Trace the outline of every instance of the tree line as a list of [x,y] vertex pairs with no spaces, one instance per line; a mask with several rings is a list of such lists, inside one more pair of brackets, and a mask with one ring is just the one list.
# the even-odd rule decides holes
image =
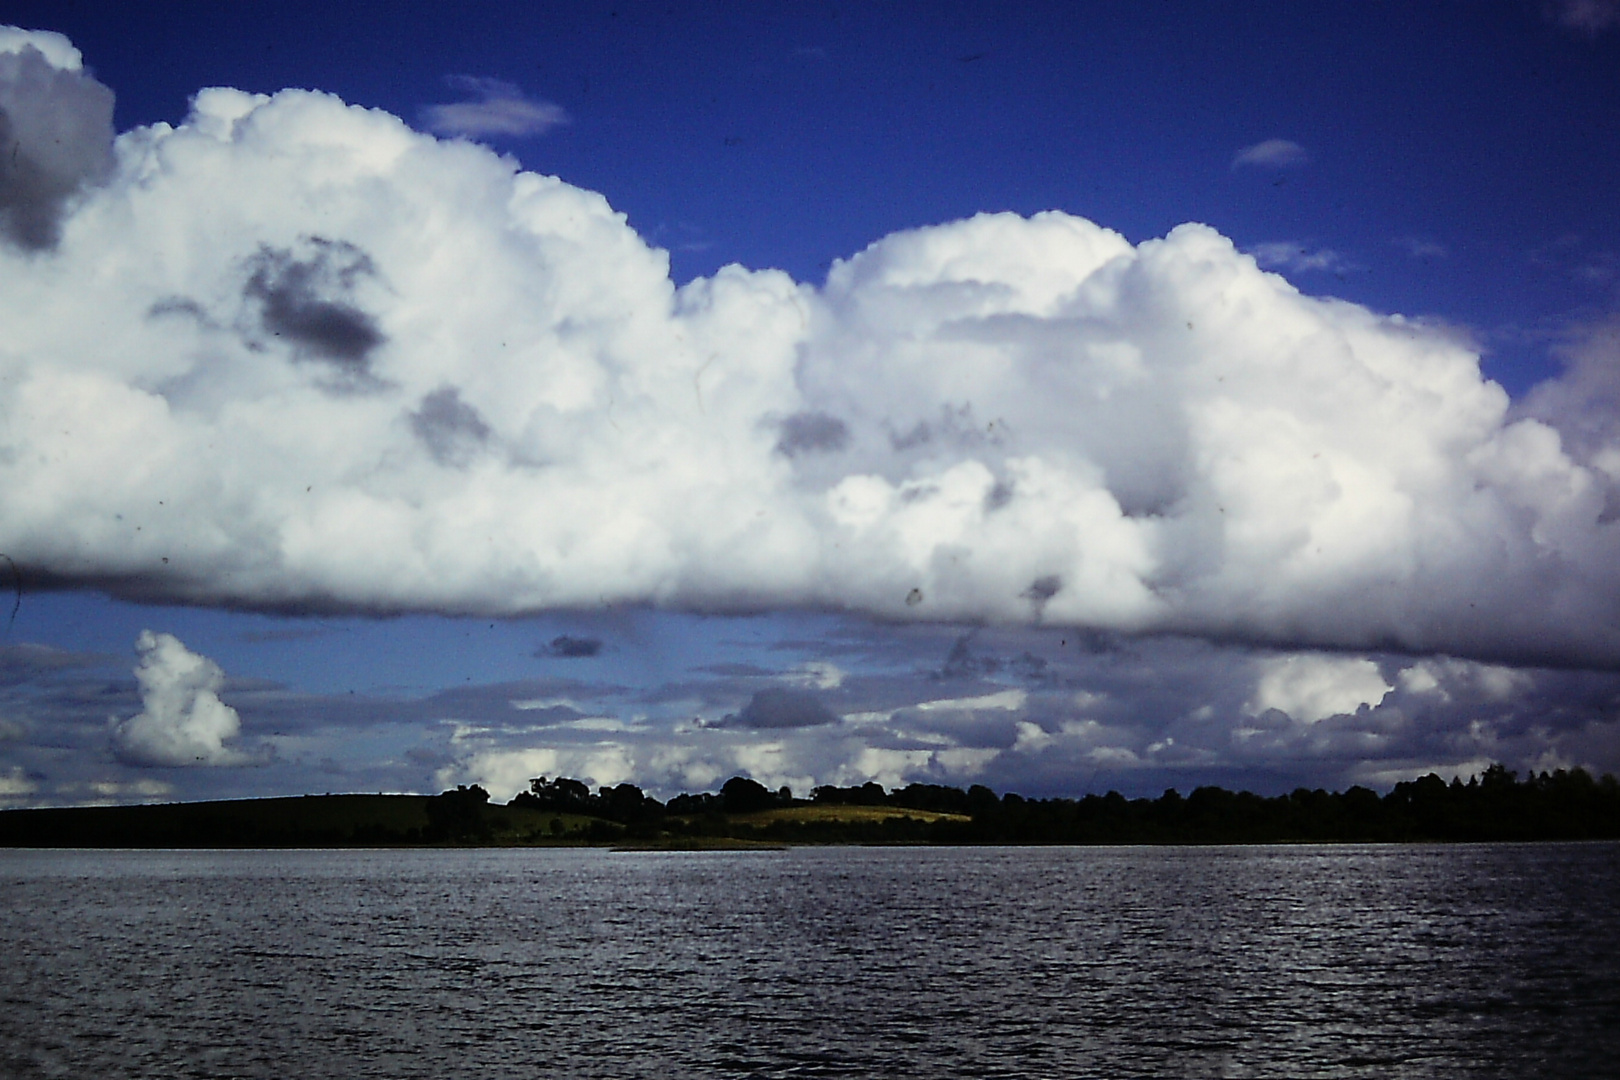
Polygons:
[[1029,798],[976,785],[966,788],[916,783],[889,790],[878,784],[816,787],[806,799],[738,775],[713,792],[677,795],[663,803],[629,783],[593,789],[578,779],[540,777],[505,805],[495,804],[481,785],[463,785],[437,795],[331,795],[183,804],[0,810],[0,846],[221,847],[670,843],[751,842],[821,844],[1205,844],[1314,842],[1510,841],[1620,839],[1620,784],[1610,774],[1595,779],[1583,769],[1531,772],[1522,779],[1500,764],[1465,782],[1431,775],[1398,784],[1385,796],[1358,785],[1340,793],[1302,788],[1273,798],[1206,785],[1184,796],[1172,788],[1156,798],[1127,798],[1117,792],[1073,798]]
[[[1620,838],[1620,782],[1607,773],[1597,780],[1583,769],[1531,772],[1523,779],[1499,763],[1470,779],[1446,781],[1434,774],[1398,784],[1385,796],[1358,785],[1341,792],[1302,788],[1274,797],[1204,785],[1185,796],[1170,788],[1157,798],[1128,799],[1117,792],[1073,798],[1029,798],[976,785],[966,788],[917,783],[889,790],[874,782],[852,787],[820,786],[800,800],[786,786],[774,792],[750,778],[732,777],[717,793],[679,794],[664,804],[628,783],[591,791],[581,780],[538,778],[508,805],[587,815],[621,825],[628,835],[722,835],[805,842],[909,842],[979,844],[1196,844],[1310,842],[1577,840]],[[899,817],[851,821],[779,819],[738,824],[731,817],[796,806],[885,807],[953,815],[933,820]]]

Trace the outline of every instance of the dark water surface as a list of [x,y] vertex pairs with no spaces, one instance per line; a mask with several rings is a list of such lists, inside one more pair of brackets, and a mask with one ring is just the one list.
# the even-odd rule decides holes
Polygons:
[[592,850],[218,851],[191,852],[0,851],[0,1077],[296,1078],[759,1077],[1617,1077],[1620,1067],[1620,844],[1230,848],[802,849],[780,852],[626,854]]

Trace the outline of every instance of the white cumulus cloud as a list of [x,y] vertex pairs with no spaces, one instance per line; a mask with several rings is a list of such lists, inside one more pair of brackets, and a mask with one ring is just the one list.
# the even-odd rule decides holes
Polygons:
[[82,70],[82,54],[65,35],[50,31],[31,31],[12,26],[0,26],[0,54],[20,55],[30,50],[36,50],[50,66],[61,71],[76,72]]
[[1260,673],[1251,708],[1256,714],[1273,708],[1302,723],[1315,723],[1331,716],[1354,713],[1363,706],[1377,706],[1392,688],[1384,679],[1376,663],[1364,658],[1336,657],[1312,654],[1299,654],[1260,661]]
[[531,173],[479,146],[418,133],[393,116],[301,90],[265,97],[216,88],[199,93],[187,121],[119,135],[111,173],[66,206],[53,250],[0,252],[0,547],[38,580],[92,585],[125,597],[282,610],[525,612],[632,602],[715,612],[797,605],[864,612],[884,619],[1076,625],[1313,647],[1388,648],[1575,664],[1620,665],[1620,531],[1605,514],[1607,444],[1565,445],[1556,408],[1517,420],[1466,342],[1438,327],[1303,294],[1210,228],[1192,223],[1141,245],[1067,213],[985,215],[887,236],[834,267],[821,287],[735,266],[676,288],[665,253],[649,246],[600,195]]
[[224,682],[224,673],[214,661],[190,651],[173,635],[143,630],[135,644],[141,660],[135,670],[144,708],[141,712],[113,725],[113,743],[120,756],[135,763],[168,766],[212,766],[248,764],[254,758],[227,743],[235,739],[240,730],[240,719],[235,709],[220,700],[218,693]]

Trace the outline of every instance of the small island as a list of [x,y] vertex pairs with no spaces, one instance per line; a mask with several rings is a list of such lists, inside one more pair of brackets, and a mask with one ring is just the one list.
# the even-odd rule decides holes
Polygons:
[[1620,838],[1620,784],[1611,774],[1595,779],[1582,769],[1532,773],[1524,778],[1497,764],[1479,777],[1448,782],[1433,774],[1397,785],[1385,796],[1359,786],[1337,793],[1303,789],[1272,797],[1205,786],[1184,797],[1172,788],[1156,799],[1128,799],[1116,792],[1073,798],[1028,798],[975,785],[966,789],[917,782],[891,791],[873,782],[856,787],[818,786],[807,799],[734,776],[717,793],[681,794],[662,803],[628,782],[594,791],[577,779],[540,777],[507,804],[495,804],[477,784],[431,796],[350,794],[131,806],[0,810],[0,847],[209,848],[451,846],[582,846],[674,850],[849,844],[1014,845],[1125,845],[1594,840]]

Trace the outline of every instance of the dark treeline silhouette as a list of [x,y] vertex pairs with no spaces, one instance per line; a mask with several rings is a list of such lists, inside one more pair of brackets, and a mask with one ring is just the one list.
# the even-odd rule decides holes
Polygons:
[[[560,777],[553,780],[544,776],[530,780],[530,790],[514,797],[508,806],[561,813],[586,815],[626,826],[632,835],[648,835],[671,828],[671,818],[699,817],[711,818],[753,813],[796,804],[790,789],[785,787],[774,793],[750,778],[734,777],[725,782],[719,793],[679,794],[665,804],[644,793],[639,787],[628,783],[599,788],[594,795],[583,781]],[[673,823],[678,830],[684,822]]]
[[560,777],[553,781],[543,776],[530,781],[530,791],[520,793],[507,805],[561,813],[580,814],[629,825],[646,820],[662,819],[665,807],[633,784],[623,783],[611,788],[602,786],[594,795],[585,783],[578,780]]
[[812,802],[823,805],[884,806],[972,816],[994,814],[1001,800],[994,791],[982,785],[974,785],[965,791],[959,788],[932,784],[915,783],[888,793],[876,782],[868,782],[858,787],[841,788],[833,786],[821,786],[812,790]]
[[428,821],[425,837],[431,840],[470,842],[487,841],[492,837],[492,826],[484,810],[491,797],[484,788],[475,784],[470,787],[462,785],[425,800],[424,811]]
[[[1596,780],[1583,770],[1532,773],[1522,781],[1502,765],[1493,765],[1479,777],[1447,783],[1435,774],[1398,784],[1385,797],[1361,786],[1338,793],[1303,788],[1272,798],[1206,785],[1184,796],[1172,788],[1156,799],[1128,799],[1116,792],[1075,798],[1032,799],[975,785],[967,789],[933,784],[913,784],[890,791],[875,782],[852,787],[815,787],[809,800],[795,799],[786,787],[775,793],[750,778],[732,777],[717,793],[681,794],[662,804],[629,783],[592,793],[580,780],[539,778],[510,804],[593,816],[623,825],[631,837],[662,833],[741,837],[800,842],[874,842],[1115,844],[1535,840],[1620,838],[1620,785],[1610,774]],[[926,817],[778,818],[740,823],[730,817],[801,806],[885,808],[930,812]]]
[[718,795],[702,794],[693,795],[685,794],[672,798],[667,805],[667,812],[672,815],[756,814],[768,810],[800,804],[793,797],[791,789],[785,786],[774,792],[754,780],[741,777],[733,777],[723,785]]
[[1116,792],[1079,798],[1028,799],[1012,793],[1000,797],[978,784],[967,790],[916,784],[887,793],[875,783],[855,788],[817,788],[812,794],[818,803],[904,807],[968,815],[971,821],[943,820],[929,824],[927,839],[968,843],[1189,844],[1379,841],[1480,841],[1620,838],[1620,784],[1609,774],[1596,781],[1582,769],[1531,774],[1522,782],[1502,765],[1492,765],[1481,777],[1447,782],[1434,774],[1399,784],[1385,797],[1359,785],[1341,793],[1304,789],[1274,798],[1204,786],[1184,797],[1172,788],[1156,799],[1128,799]]
[[593,843],[732,840],[787,843],[1082,844],[1206,844],[1312,842],[1502,841],[1620,839],[1620,784],[1609,774],[1597,780],[1581,769],[1531,773],[1523,780],[1499,764],[1478,777],[1447,782],[1436,775],[1398,784],[1384,797],[1362,786],[1339,793],[1302,789],[1275,798],[1203,786],[1184,797],[1172,788],[1156,799],[1128,799],[1117,792],[1073,798],[1028,798],[975,785],[967,789],[916,783],[890,791],[877,784],[816,787],[808,800],[796,798],[787,787],[773,791],[746,777],[732,777],[715,793],[682,794],[662,803],[629,783],[592,790],[578,779],[541,777],[505,806],[491,804],[484,788],[464,785],[435,796],[315,796],[216,803],[0,811],[0,846],[332,846],[336,845]]
[[464,807],[446,812],[458,799],[452,791],[447,797],[337,795],[144,805],[0,810],[0,846],[28,847],[195,848],[363,846],[478,842],[487,832],[481,825],[489,813],[481,801],[473,822],[465,812],[466,796],[458,796]]

